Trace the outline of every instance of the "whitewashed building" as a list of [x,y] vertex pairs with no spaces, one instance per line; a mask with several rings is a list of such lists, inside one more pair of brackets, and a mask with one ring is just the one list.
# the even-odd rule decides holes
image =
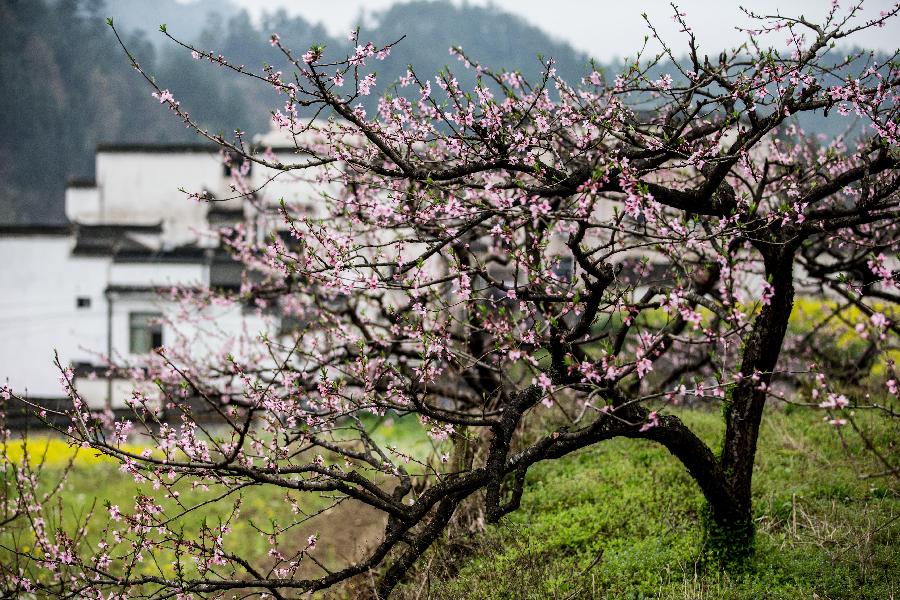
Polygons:
[[[132,395],[130,381],[104,378],[107,357],[133,364],[156,347],[172,343],[174,334],[161,318],[175,306],[158,291],[176,286],[238,287],[242,268],[219,248],[215,230],[238,223],[271,231],[272,220],[240,198],[209,203],[188,198],[187,192],[204,192],[218,200],[236,196],[229,168],[215,145],[180,144],[176,145],[100,145],[96,152],[95,180],[70,182],[65,199],[68,225],[0,226],[0,260],[3,275],[0,287],[0,383],[8,385],[17,393],[45,401],[64,397],[53,355],[57,352],[61,365],[74,367],[79,391],[92,406],[119,408]],[[310,185],[282,177],[265,187],[269,197],[311,202],[316,193]],[[239,308],[215,316],[220,328],[261,328],[266,325],[253,312]],[[271,175],[258,167],[247,175],[251,186],[262,185]],[[271,149],[286,163],[293,154],[287,147]]]

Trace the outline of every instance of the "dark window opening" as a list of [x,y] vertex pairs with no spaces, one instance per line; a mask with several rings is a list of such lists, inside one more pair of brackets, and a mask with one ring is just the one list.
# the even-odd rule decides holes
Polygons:
[[244,264],[229,257],[216,258],[211,262],[209,274],[210,280],[210,286],[217,289],[225,289],[236,290],[240,288],[242,282],[243,266]]
[[279,328],[279,334],[282,336],[290,335],[303,330],[309,325],[309,321],[298,316],[294,315],[286,315],[281,316]]
[[82,309],[91,308],[91,297],[76,297],[76,304],[77,308]]
[[163,345],[162,332],[161,314],[157,313],[136,312],[129,315],[129,351],[133,354],[146,354]]
[[563,281],[567,282],[571,282],[574,274],[574,261],[572,256],[561,256],[557,262],[553,270],[555,275]]
[[241,173],[242,164],[246,163],[247,167],[245,176],[251,176],[253,163],[247,160],[243,156],[236,154],[230,154],[223,164],[224,177],[230,177],[233,172]]

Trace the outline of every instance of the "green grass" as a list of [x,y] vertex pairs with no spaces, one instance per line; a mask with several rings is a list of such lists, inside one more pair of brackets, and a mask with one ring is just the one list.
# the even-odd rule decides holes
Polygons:
[[[60,491],[49,504],[48,523],[51,532],[59,527],[70,532],[87,522],[87,534],[81,543],[81,553],[89,556],[98,552],[96,544],[105,527],[121,527],[123,522],[110,522],[107,505],[117,505],[124,514],[132,511],[137,495],[148,495],[161,506],[167,517],[175,516],[188,507],[197,506],[223,494],[225,487],[210,484],[208,492],[193,488],[189,479],[175,483],[178,499],[168,497],[164,490],[154,490],[149,482],[139,483],[121,471],[119,462],[94,450],[73,447],[61,438],[36,435],[29,438],[27,448],[30,464],[44,464],[40,477],[40,491],[45,492],[55,487],[71,458],[72,466]],[[232,516],[236,501],[240,499],[240,517],[231,523],[231,531],[224,539],[225,550],[238,554],[260,567],[272,562],[267,556],[271,546],[259,530],[271,531],[288,526],[331,505],[335,495],[300,493],[272,486],[250,486],[192,511],[178,520],[188,538],[196,538],[204,523],[214,526]],[[321,541],[316,550],[316,559],[328,566],[344,566],[348,558],[366,546],[366,541],[380,534],[383,528],[383,515],[352,502],[344,502],[334,509],[295,526],[279,538],[279,547],[286,554],[305,547],[310,534],[318,534]],[[382,418],[366,417],[367,431],[386,448],[393,447],[418,462],[434,455],[436,449],[416,418]],[[28,521],[20,520],[0,529],[0,546],[14,546],[30,552],[34,542]],[[153,561],[145,561],[143,567],[147,573],[173,575],[173,552],[157,547]],[[13,441],[3,450],[9,461],[19,464],[24,457],[22,441]],[[145,447],[139,437],[125,448],[139,454]],[[185,572],[194,573],[190,557],[183,557]],[[423,467],[414,462],[407,467],[413,473]],[[310,564],[310,575],[321,576],[321,571]],[[8,558],[0,549],[0,561]],[[291,504],[301,509],[296,514]]]
[[[859,473],[880,470],[851,431],[845,430],[846,450],[833,428],[823,423],[818,413],[772,411],[764,421],[754,481],[757,551],[744,572],[726,575],[704,558],[700,516],[702,498],[686,471],[664,449],[639,440],[614,440],[554,462],[539,465],[530,472],[521,509],[481,535],[438,545],[400,595],[409,598],[748,598],[900,598],[900,492],[895,478],[860,479]],[[715,448],[721,421],[717,414],[685,411],[681,416]],[[873,419],[861,418],[881,448],[890,448],[897,440],[897,427]]]
[[[72,532],[83,523],[87,523],[87,535],[80,545],[80,554],[89,556],[99,552],[96,545],[105,527],[122,527],[123,523],[110,521],[107,505],[117,505],[123,513],[131,512],[138,494],[150,496],[162,506],[166,516],[173,516],[185,508],[199,504],[223,493],[224,488],[212,485],[209,492],[192,489],[188,481],[178,483],[173,487],[179,494],[177,499],[164,497],[165,491],[155,490],[147,483],[140,484],[121,472],[116,461],[95,457],[93,451],[80,450],[60,492],[49,506],[48,521],[50,532],[62,525],[63,530]],[[192,512],[180,520],[188,537],[195,537],[205,523],[214,526],[230,517],[236,501],[240,497],[240,519],[234,521],[231,534],[225,538],[226,550],[236,550],[251,557],[264,558],[269,548],[265,538],[256,532],[257,527],[270,530],[277,524],[284,527],[298,517],[292,513],[288,497],[301,500],[296,494],[289,495],[282,489],[265,486],[249,488]],[[18,521],[0,531],[0,541],[4,546],[13,544],[21,550],[30,550],[33,542],[28,522]],[[157,547],[153,561],[146,561],[138,568],[149,574],[173,575],[175,555],[171,551]],[[41,477],[43,491],[58,482],[60,471],[56,464],[61,461],[60,440],[51,440],[51,456]],[[304,510],[311,512],[327,504],[327,498],[306,497],[299,502]],[[193,573],[194,564],[190,557],[182,557],[187,572]],[[38,448],[46,444],[47,440],[32,440],[28,445]],[[297,541],[313,532],[302,529],[304,537],[297,535]],[[111,555],[116,556],[118,549],[114,547]],[[0,552],[0,561],[6,558]]]
[[[777,599],[900,598],[900,484],[892,478],[861,479],[858,474],[880,470],[852,431],[845,427],[846,450],[834,428],[822,422],[819,411],[771,411],[764,420],[754,481],[758,550],[745,572],[725,575],[704,559],[700,521],[702,498],[684,468],[662,448],[639,440],[614,440],[531,469],[521,509],[481,534],[463,534],[460,526],[451,542],[446,538],[421,559],[415,577],[395,594],[401,598],[632,598]],[[99,513],[94,528],[106,525],[105,501],[129,508],[137,491],[152,492],[123,475],[114,461],[99,460],[82,450],[62,494],[65,519],[69,526],[95,502]],[[343,563],[355,547],[381,534],[381,516],[347,503],[335,514],[294,529],[291,543],[302,544],[311,532],[322,534],[316,558],[332,564]],[[249,523],[268,528],[273,519],[283,525],[293,518],[283,490],[257,486],[244,491],[241,515],[225,545],[264,562],[268,545]],[[421,461],[434,451],[415,419],[371,420],[374,436]],[[877,444],[897,464],[897,427],[860,414],[859,420]],[[714,448],[722,426],[717,413],[681,411],[680,416]],[[231,498],[191,514],[184,522],[188,530],[196,530],[205,518],[213,522],[231,512]],[[52,443],[48,459],[50,472],[62,465],[71,450],[61,442]],[[326,504],[327,499],[305,496],[300,507],[309,511]],[[209,497],[184,486],[181,499],[185,504]],[[34,440],[37,449],[46,441]],[[162,501],[171,509],[173,500]]]

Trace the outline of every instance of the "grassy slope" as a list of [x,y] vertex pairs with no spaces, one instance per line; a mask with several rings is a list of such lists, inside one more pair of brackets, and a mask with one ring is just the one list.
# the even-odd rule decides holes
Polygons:
[[[849,458],[834,430],[821,422],[820,415],[804,411],[789,415],[779,412],[768,415],[762,433],[754,483],[758,536],[756,556],[746,573],[729,576],[702,564],[702,537],[698,517],[702,499],[686,472],[664,449],[640,441],[618,440],[536,468],[530,473],[521,509],[470,543],[471,555],[447,561],[446,547],[436,549],[416,579],[400,595],[410,598],[889,598],[900,596],[900,489],[895,480],[858,478],[858,473],[877,468],[862,451],[857,436],[846,434]],[[686,412],[682,416],[710,443],[715,445],[720,421],[716,414]],[[869,421],[883,448],[897,439],[897,431]]]
[[[73,448],[60,438],[36,435],[28,443],[31,465],[42,461],[46,468],[40,478],[44,492],[57,484],[62,470],[76,451],[75,462],[58,498],[62,505],[62,513],[51,509],[50,530],[54,530],[60,517],[67,531],[74,530],[92,511],[94,516],[88,520],[87,537],[81,548],[88,556],[96,551],[95,545],[103,528],[109,525],[114,528],[123,524],[110,522],[106,505],[118,505],[124,514],[132,509],[137,494],[152,496],[170,518],[184,509],[223,494],[223,487],[212,486],[209,492],[192,489],[187,480],[175,485],[180,495],[176,501],[160,490],[154,490],[149,483],[136,483],[130,476],[123,474],[117,461],[88,450]],[[253,486],[191,512],[180,521],[189,537],[195,536],[205,522],[213,526],[230,517],[236,500],[240,497],[240,518],[232,522],[231,533],[225,539],[225,550],[241,555],[261,567],[271,562],[265,557],[270,547],[265,536],[258,534],[258,528],[268,531],[291,524],[330,505],[332,495],[301,494],[270,486]],[[280,538],[279,548],[287,555],[306,546],[307,535],[319,534],[321,542],[316,551],[316,559],[329,566],[342,568],[351,557],[358,557],[383,531],[383,515],[372,509],[348,501],[332,510],[294,527]],[[373,420],[370,434],[387,446],[396,446],[405,452],[421,458],[435,453],[429,439],[414,419],[395,421],[391,419]],[[20,521],[0,529],[0,560],[7,559],[2,547],[14,544],[24,550],[30,550],[32,542],[28,522]],[[172,552],[157,550],[156,561],[146,561],[143,568],[146,573],[170,575],[174,573]],[[1,450],[0,461],[9,460],[19,464],[23,457],[23,445],[18,441]],[[126,446],[129,451],[140,452],[145,446],[136,438],[135,444]],[[303,514],[293,514],[290,501],[296,502]],[[311,566],[307,576],[321,576],[321,571]],[[193,565],[190,557],[182,557],[189,572]]]
[[[450,560],[445,544],[423,559],[418,578],[396,594],[408,598],[881,598],[900,597],[900,487],[894,479],[858,479],[857,473],[876,469],[852,432],[847,432],[848,459],[833,428],[822,423],[820,412],[799,411],[790,415],[775,411],[765,420],[754,484],[759,533],[757,554],[749,572],[732,578],[702,566],[702,538],[698,520],[701,498],[686,472],[665,450],[641,441],[617,440],[532,469],[521,509],[483,535],[464,541],[470,553]],[[138,487],[118,470],[118,465],[82,451],[64,493],[66,522],[95,504],[100,517],[92,529],[106,524],[104,500],[128,508]],[[349,504],[295,531],[287,545],[302,544],[310,532],[323,534],[318,558],[339,565],[381,530],[380,518]],[[243,495],[242,517],[226,544],[265,561],[266,541],[252,530],[248,520],[267,528],[273,519],[283,525],[293,519],[282,490],[252,488]],[[377,436],[421,457],[431,450],[420,446],[422,432],[406,421],[380,427]],[[720,427],[717,414],[685,411],[680,415],[714,447]],[[214,522],[230,513],[231,498],[192,514],[185,524],[192,531],[207,517]],[[52,471],[72,450],[56,440],[47,459]],[[896,429],[876,427],[878,448],[889,448],[898,438]],[[184,488],[183,502],[207,499],[207,495]],[[325,502],[307,496],[302,507],[312,511]]]

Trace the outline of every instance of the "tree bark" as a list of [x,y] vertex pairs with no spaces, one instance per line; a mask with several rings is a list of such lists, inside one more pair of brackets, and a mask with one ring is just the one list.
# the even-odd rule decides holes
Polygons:
[[720,457],[720,464],[734,505],[730,507],[718,507],[710,502],[708,545],[726,562],[741,560],[752,552],[753,528],[751,490],[752,476],[760,425],[770,383],[775,370],[793,306],[794,293],[793,280],[793,248],[785,244],[770,244],[762,248],[767,279],[772,288],[770,297],[755,320],[749,337],[744,346],[740,372],[742,377],[728,392],[724,408],[726,430]]

